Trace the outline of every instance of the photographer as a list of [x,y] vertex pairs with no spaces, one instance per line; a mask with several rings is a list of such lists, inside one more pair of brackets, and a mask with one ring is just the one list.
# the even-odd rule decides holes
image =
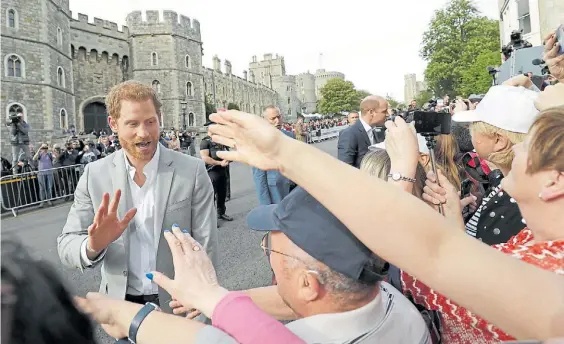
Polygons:
[[[229,221],[233,221],[233,218],[225,214],[226,210],[225,201],[226,203],[227,189],[227,170],[229,162],[218,157],[216,152],[228,150],[228,147],[222,145],[214,142],[211,140],[210,136],[205,136],[200,143],[200,153],[201,157],[204,162],[213,186],[217,207],[217,216],[219,220]],[[210,124],[211,123],[207,123],[206,126]]]
[[29,159],[30,157],[29,142],[30,144],[29,133],[30,126],[25,121],[23,117],[23,113],[19,112],[19,113],[10,116],[11,124],[10,122],[11,130],[11,138],[10,142],[12,147],[12,166],[14,166],[14,174],[19,158],[20,160],[20,151],[23,151],[24,155],[24,159]]
[[46,143],[42,143],[37,153],[33,156],[33,160],[38,162],[38,169],[39,171],[38,178],[40,193],[40,200],[42,201],[39,207],[42,208],[44,207],[44,202],[47,201],[48,206],[52,206],[51,200],[49,199],[53,198],[52,194],[53,186],[53,162],[54,158],[53,154],[49,151],[49,147]]

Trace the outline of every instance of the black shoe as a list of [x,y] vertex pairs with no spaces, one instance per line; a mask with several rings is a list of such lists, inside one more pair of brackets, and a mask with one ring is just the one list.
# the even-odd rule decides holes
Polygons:
[[220,215],[218,215],[218,219],[226,221],[233,221],[233,218],[224,214]]

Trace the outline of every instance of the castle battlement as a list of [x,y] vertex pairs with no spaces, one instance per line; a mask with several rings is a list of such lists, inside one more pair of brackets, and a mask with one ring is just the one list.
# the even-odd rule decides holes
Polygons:
[[127,26],[122,26],[122,30],[119,30],[117,23],[106,20],[99,18],[94,17],[91,23],[89,19],[89,16],[81,13],[78,13],[77,19],[73,18],[71,24],[72,28],[78,29],[95,33],[103,34],[112,36],[116,38],[126,39],[129,35],[129,30]]
[[162,18],[160,11],[154,10],[147,10],[145,13],[145,19],[143,19],[143,11],[135,11],[128,14],[126,18],[126,21],[132,35],[145,34],[175,34],[180,36],[198,40],[201,41],[200,26],[199,21],[190,18],[184,15],[180,15],[174,11],[166,10],[163,11]]

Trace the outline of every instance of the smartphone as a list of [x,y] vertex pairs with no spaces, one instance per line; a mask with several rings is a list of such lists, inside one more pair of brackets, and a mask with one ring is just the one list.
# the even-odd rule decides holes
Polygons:
[[560,55],[564,54],[564,24],[563,24],[559,26],[556,31],[555,37],[558,42],[560,46],[560,48],[558,54],[559,55]]
[[465,179],[465,180],[461,182],[461,186],[460,191],[461,189],[461,194],[460,198],[462,199],[467,197],[470,195],[473,183],[471,179]]

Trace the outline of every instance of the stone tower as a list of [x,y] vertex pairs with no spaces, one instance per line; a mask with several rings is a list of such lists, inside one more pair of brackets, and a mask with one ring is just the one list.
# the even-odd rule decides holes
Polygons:
[[[161,19],[159,11],[146,11],[146,17],[144,21],[140,10],[129,14],[126,19],[130,34],[131,64],[132,75],[133,79],[152,85],[160,95],[163,104],[162,111],[162,126],[167,127],[201,126],[206,122],[205,112],[202,64],[202,45],[199,22],[172,11],[164,11]],[[181,109],[184,102],[186,102],[186,110]]]
[[[6,117],[12,112],[21,111],[32,128],[30,135],[35,142],[49,140],[52,133],[37,129],[51,128],[55,131],[74,124],[74,95],[70,41],[70,25],[71,17],[68,0],[45,1],[41,0],[12,0],[1,2],[2,14],[1,18],[2,34],[1,38],[3,71],[1,81],[1,105]],[[9,139],[9,135],[3,130],[2,140]]]
[[298,74],[296,77],[297,97],[301,102],[302,107],[300,111],[302,113],[312,113],[315,111],[317,104],[317,100],[315,90],[315,76],[309,72]]

